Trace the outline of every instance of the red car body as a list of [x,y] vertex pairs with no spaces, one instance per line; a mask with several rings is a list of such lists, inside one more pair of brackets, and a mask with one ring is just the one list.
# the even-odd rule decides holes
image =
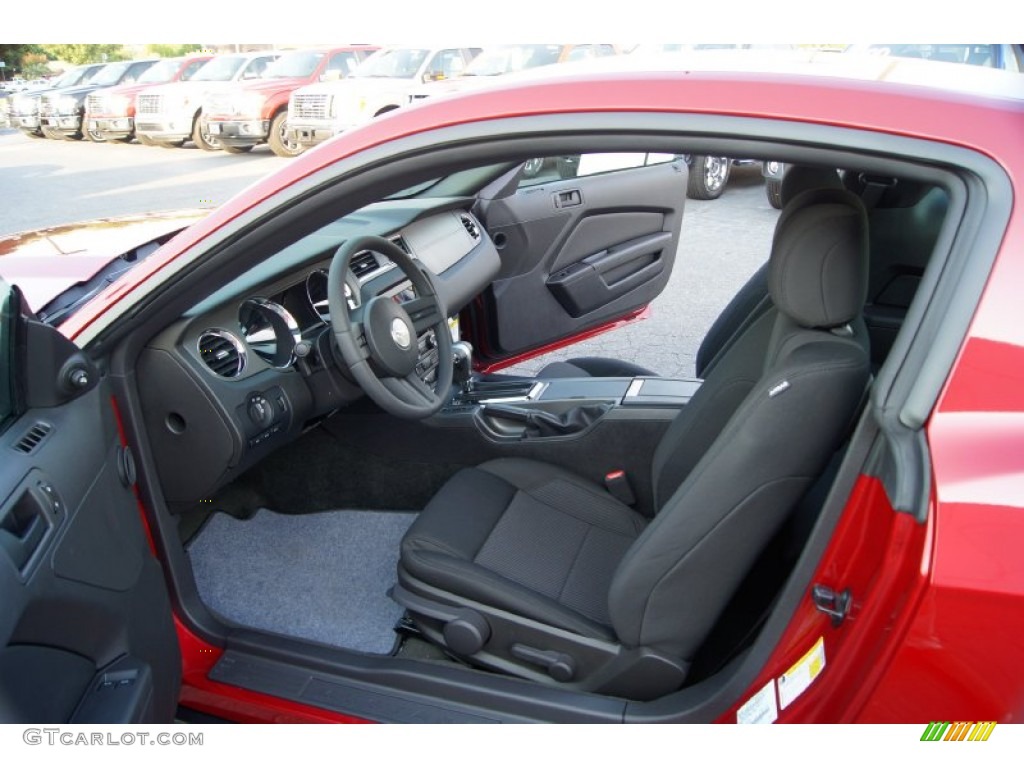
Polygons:
[[[152,287],[153,278],[191,257],[243,215],[271,204],[278,193],[336,165],[347,167],[425,131],[449,132],[497,121],[564,115],[584,123],[591,114],[718,116],[787,124],[797,136],[804,127],[839,127],[871,135],[917,139],[984,156],[999,168],[1012,190],[995,257],[983,293],[939,395],[921,431],[930,459],[930,495],[920,518],[897,510],[881,480],[864,473],[855,481],[828,547],[819,557],[811,583],[849,592],[853,599],[841,624],[820,611],[808,590],[779,629],[778,641],[758,673],[718,697],[714,722],[736,722],[743,705],[792,670],[823,638],[826,662],[817,679],[777,716],[777,722],[921,722],[951,720],[1015,722],[1024,716],[1024,559],[1024,342],[1019,291],[1024,282],[1024,221],[1018,200],[1024,180],[1024,102],[1014,80],[978,78],[965,90],[939,90],[907,81],[880,65],[863,77],[844,79],[809,75],[718,72],[599,74],[504,87],[449,99],[430,100],[414,109],[400,110],[307,153],[182,232],[148,260],[96,296],[60,328],[69,337],[85,344]],[[175,622],[184,665],[180,704],[227,719],[266,722],[351,722],[365,719],[211,681],[209,674],[224,649],[206,641],[180,614]]]

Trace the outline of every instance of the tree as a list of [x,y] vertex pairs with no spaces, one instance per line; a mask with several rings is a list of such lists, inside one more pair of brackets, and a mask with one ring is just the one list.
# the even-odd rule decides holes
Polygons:
[[3,70],[3,79],[8,80],[17,75],[21,75],[23,66],[22,60],[25,55],[30,54],[37,51],[38,46],[27,44],[0,44],[0,61],[4,61],[5,67]]
[[116,44],[45,44],[38,47],[52,60],[58,60],[65,61],[71,64],[82,64],[109,61],[119,61],[129,58],[125,52],[122,45]]
[[155,55],[164,58],[171,58],[180,57],[192,52],[203,49],[201,44],[149,44],[146,49],[149,54]]
[[44,77],[50,74],[47,66],[48,60],[45,54],[41,53],[25,53],[21,60],[21,73],[24,78],[29,79]]

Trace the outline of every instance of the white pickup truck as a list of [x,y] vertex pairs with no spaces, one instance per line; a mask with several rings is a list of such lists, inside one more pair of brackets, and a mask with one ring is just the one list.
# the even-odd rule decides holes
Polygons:
[[449,47],[385,47],[361,64],[349,77],[339,81],[313,84],[299,89],[292,94],[289,104],[286,130],[289,141],[307,148],[386,112],[399,108],[408,102],[410,92],[424,83],[455,77],[480,52],[479,48],[453,46]]
[[219,140],[205,132],[200,112],[202,103],[206,96],[232,82],[258,80],[268,65],[281,55],[276,51],[261,51],[217,56],[208,62],[188,81],[169,83],[144,90],[137,96],[135,124],[136,136],[141,143],[177,147],[190,139],[203,149],[219,149]]

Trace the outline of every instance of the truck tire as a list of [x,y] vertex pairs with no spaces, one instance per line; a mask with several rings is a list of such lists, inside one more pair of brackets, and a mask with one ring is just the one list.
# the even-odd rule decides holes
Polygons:
[[254,145],[233,146],[226,144],[222,144],[219,148],[230,154],[243,154],[249,152],[253,149]]
[[192,138],[193,143],[199,148],[206,151],[215,151],[222,148],[220,141],[206,130],[206,126],[202,118],[202,113],[198,112],[194,120]]
[[296,142],[289,142],[286,135],[286,131],[287,111],[281,111],[272,119],[268,138],[268,142],[274,154],[280,157],[292,158],[300,155],[303,151],[302,146]]
[[731,160],[725,157],[693,155],[689,174],[687,196],[692,199],[707,200],[717,199],[724,191],[731,171]]
[[780,209],[783,207],[781,194],[782,184],[781,180],[771,179],[766,179],[765,184],[765,190],[768,201],[773,208]]

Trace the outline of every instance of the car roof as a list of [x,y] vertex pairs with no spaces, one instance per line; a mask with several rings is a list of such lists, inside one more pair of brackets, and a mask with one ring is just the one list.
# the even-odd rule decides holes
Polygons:
[[1019,101],[1024,100],[1024,79],[1021,74],[982,67],[920,59],[907,59],[858,53],[843,53],[810,49],[774,50],[729,50],[690,51],[610,57],[546,66],[511,74],[502,80],[508,83],[558,77],[636,72],[713,72],[821,78],[840,78],[862,82],[890,83],[931,88],[952,93],[994,96]]

